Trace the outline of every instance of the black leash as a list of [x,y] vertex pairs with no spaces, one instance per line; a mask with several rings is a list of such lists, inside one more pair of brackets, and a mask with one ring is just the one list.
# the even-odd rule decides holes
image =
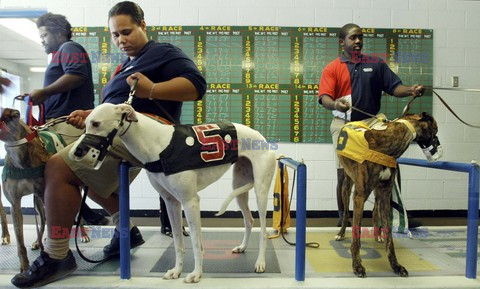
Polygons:
[[83,195],[81,204],[80,209],[75,222],[75,243],[77,251],[80,257],[86,261],[90,263],[94,263],[95,264],[104,262],[114,257],[115,256],[106,257],[102,259],[98,260],[94,260],[90,259],[83,254],[80,249],[78,243],[78,238],[80,234],[80,238],[81,237],[83,233],[87,233],[85,232],[81,232],[80,229],[80,225],[82,217],[83,210],[85,205],[88,192],[88,187],[84,187],[84,193]]
[[[98,260],[92,260],[85,256],[81,251],[78,245],[78,235],[83,236],[81,235],[85,232],[80,232],[80,224],[82,217],[84,207],[86,203],[86,199],[88,194],[88,187],[84,187],[84,193],[82,199],[81,204],[77,218],[75,221],[75,243],[77,251],[81,258],[90,263],[101,263],[106,261],[112,258],[113,256],[102,258],[104,259]],[[135,79],[133,84],[130,89],[129,97],[125,103],[131,105],[133,98],[135,94],[136,88],[139,79]]]

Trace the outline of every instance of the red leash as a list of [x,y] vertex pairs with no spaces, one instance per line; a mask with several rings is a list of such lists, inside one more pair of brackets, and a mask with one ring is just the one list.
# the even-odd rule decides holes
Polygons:
[[30,96],[26,96],[25,98],[25,102],[27,106],[26,111],[26,117],[25,121],[27,125],[31,127],[38,126],[45,124],[45,120],[44,105],[42,104],[39,105],[39,111],[38,120],[33,117],[33,103]]

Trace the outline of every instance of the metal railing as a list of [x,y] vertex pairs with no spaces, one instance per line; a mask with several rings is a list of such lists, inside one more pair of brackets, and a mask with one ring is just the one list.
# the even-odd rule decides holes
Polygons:
[[131,167],[129,163],[125,161],[122,161],[119,167],[120,179],[119,197],[120,227],[120,270],[121,280],[130,279],[131,277],[131,267],[130,244],[130,214],[129,191],[129,171]]
[[279,161],[280,172],[282,176],[285,165],[297,171],[297,196],[296,219],[296,243],[295,266],[295,277],[296,281],[305,281],[305,264],[306,242],[306,164],[287,158],[281,158]]
[[468,187],[468,203],[467,226],[466,270],[465,274],[466,278],[475,279],[477,275],[478,230],[479,222],[479,166],[476,162],[472,161],[472,163],[440,162],[429,162],[424,160],[405,158],[399,158],[397,163],[401,164],[425,167],[452,171],[465,172],[469,174]]

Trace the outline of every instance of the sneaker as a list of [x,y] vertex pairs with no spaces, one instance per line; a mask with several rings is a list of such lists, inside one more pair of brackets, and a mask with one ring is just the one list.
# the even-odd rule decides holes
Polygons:
[[92,209],[85,205],[82,212],[82,217],[86,224],[89,225],[106,225],[110,222],[109,221],[106,217],[101,214],[94,211]]
[[57,280],[69,275],[77,269],[77,265],[74,257],[71,251],[69,249],[67,257],[61,260],[51,259],[48,254],[43,251],[41,252],[39,257],[33,262],[26,272],[23,272],[16,275],[11,279],[11,283],[15,286],[21,288],[39,287]]
[[[105,256],[109,257],[113,257],[117,255],[119,255],[120,247],[120,234],[117,229],[115,229],[114,234],[109,245],[105,246],[103,250]],[[130,249],[136,248],[137,247],[145,243],[145,242],[139,230],[135,225],[130,231]]]

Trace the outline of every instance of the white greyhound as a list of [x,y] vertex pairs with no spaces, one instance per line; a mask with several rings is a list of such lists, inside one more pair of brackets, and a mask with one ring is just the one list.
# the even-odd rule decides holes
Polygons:
[[[219,179],[231,167],[231,163],[209,166],[205,163],[204,167],[171,174],[166,174],[162,172],[147,172],[151,184],[160,194],[166,202],[168,214],[172,227],[176,256],[175,267],[167,271],[163,279],[178,279],[182,271],[185,249],[182,234],[182,217],[181,206],[183,206],[190,231],[195,261],[194,271],[188,274],[184,281],[188,283],[199,282],[203,271],[203,258],[204,252],[202,244],[199,197],[198,192]],[[238,138],[238,159],[233,166],[233,191],[223,203],[217,215],[223,214],[231,201],[235,197],[244,217],[245,232],[242,244],[232,249],[232,253],[243,253],[246,249],[254,221],[248,205],[248,192],[251,188],[255,189],[261,228],[259,252],[254,271],[260,273],[265,272],[266,230],[266,216],[268,193],[276,166],[276,156],[269,146],[265,149],[266,139],[257,131],[243,125],[234,123]],[[159,161],[159,156],[167,147],[170,143],[174,132],[174,126],[162,124],[155,120],[140,113],[135,112],[131,106],[126,104],[115,105],[111,104],[102,104],[92,111],[86,120],[86,135],[91,135],[105,137],[117,128],[119,136],[129,151],[143,164]],[[217,138],[216,142],[208,144],[218,152],[218,134],[214,136],[206,136],[202,133],[204,138]],[[204,125],[205,132],[210,130],[217,125]],[[192,145],[192,139],[185,138],[187,145]],[[220,141],[230,142],[228,135]],[[208,154],[213,152],[201,152]]]

